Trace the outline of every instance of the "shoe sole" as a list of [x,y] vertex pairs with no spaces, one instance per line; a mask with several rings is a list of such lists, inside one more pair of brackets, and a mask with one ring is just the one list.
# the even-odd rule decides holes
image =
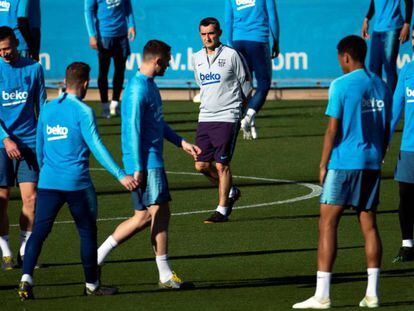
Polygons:
[[214,221],[210,221],[206,220],[205,219],[204,224],[208,224],[223,223],[227,222],[230,220],[216,222]]

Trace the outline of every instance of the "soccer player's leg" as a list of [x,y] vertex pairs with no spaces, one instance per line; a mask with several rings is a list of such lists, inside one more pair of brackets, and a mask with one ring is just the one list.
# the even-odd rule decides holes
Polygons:
[[101,38],[98,43],[98,58],[99,64],[98,85],[102,107],[101,114],[101,118],[109,118],[110,116],[109,112],[108,93],[108,75],[110,66],[111,58],[111,54],[109,49],[107,49],[107,38]]
[[371,36],[371,45],[370,49],[369,66],[369,70],[374,73],[381,77],[382,75],[382,71],[383,59],[385,54],[384,49],[384,44],[382,43],[381,34],[380,32],[376,32],[374,31]]
[[397,59],[399,51],[400,43],[399,36],[401,29],[396,30],[388,31],[384,33],[385,38],[384,47],[384,69],[387,79],[387,84],[394,93],[396,87],[398,78],[397,75]]
[[58,212],[65,202],[65,198],[62,195],[61,191],[44,189],[39,189],[37,196],[37,207],[34,224],[33,231],[27,242],[25,249],[25,257],[23,263],[23,273],[19,287],[18,294],[21,300],[32,299],[34,298],[32,291],[33,283],[33,273],[44,242],[51,230]]

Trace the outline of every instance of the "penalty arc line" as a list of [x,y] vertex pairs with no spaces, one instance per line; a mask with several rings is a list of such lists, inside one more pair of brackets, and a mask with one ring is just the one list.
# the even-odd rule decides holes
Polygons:
[[[242,176],[234,175],[233,178],[254,180],[261,181],[290,184],[294,184],[298,185],[303,186],[310,189],[311,193],[293,198],[277,201],[262,203],[247,205],[237,206],[232,209],[236,210],[277,205],[292,203],[309,199],[319,196],[322,192],[322,188],[318,185],[307,183],[298,182],[290,180],[267,178],[258,177],[250,176]],[[197,210],[199,211],[179,212],[175,213],[171,213],[172,216],[183,216],[188,215],[208,213],[212,212],[212,210]],[[187,172],[180,172],[166,171],[167,174],[180,175],[203,176],[203,175],[199,173]],[[113,217],[111,218],[103,218],[97,219],[97,222],[111,221],[128,219],[130,217]],[[55,224],[70,224],[75,222],[72,219],[67,221],[56,221]],[[105,169],[101,168],[90,168],[91,171],[105,171]],[[14,224],[10,227],[15,227],[19,226],[18,224]]]

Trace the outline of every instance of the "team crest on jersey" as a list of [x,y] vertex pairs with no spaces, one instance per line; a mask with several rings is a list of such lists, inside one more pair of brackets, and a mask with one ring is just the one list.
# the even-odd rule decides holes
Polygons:
[[107,8],[110,9],[112,9],[120,5],[121,4],[121,0],[106,0],[106,2],[108,6]]
[[1,0],[0,3],[0,12],[8,12],[10,10],[10,6],[11,6],[10,2],[5,0]]
[[251,7],[255,6],[256,4],[256,0],[236,0],[237,9],[238,11],[241,10]]
[[218,62],[219,67],[224,67],[226,62],[226,60],[224,59],[219,59]]

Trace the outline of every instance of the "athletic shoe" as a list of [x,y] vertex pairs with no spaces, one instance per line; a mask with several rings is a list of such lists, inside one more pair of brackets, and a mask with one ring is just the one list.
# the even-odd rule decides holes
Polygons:
[[[17,260],[17,264],[13,267],[16,268],[22,268],[23,266],[24,256],[22,256],[21,257],[20,252],[18,252]],[[42,264],[36,264],[34,268],[37,269],[42,268]]]
[[250,125],[244,117],[241,122],[241,129],[243,133],[243,139],[247,140],[251,140],[252,138],[251,127]]
[[7,270],[5,271],[9,270],[12,270],[14,268],[14,264],[13,259],[11,256],[4,256],[2,259],[2,269]]
[[85,287],[84,291],[84,295],[89,296],[104,296],[113,295],[117,293],[118,293],[118,288],[114,287],[104,286],[100,286],[93,290],[93,291],[86,287]]
[[215,211],[210,217],[204,220],[205,225],[206,224],[219,223],[226,222],[228,221],[228,217],[224,215],[223,215],[217,211]]
[[235,191],[234,195],[232,197],[228,198],[228,205],[227,212],[226,216],[229,217],[232,212],[232,210],[236,201],[238,201],[241,196],[241,191],[236,187],[234,187],[234,191]]
[[413,261],[414,259],[414,248],[412,247],[401,247],[397,256],[393,258],[393,263],[402,262]]
[[110,117],[110,113],[109,104],[107,103],[103,103],[102,106],[101,114],[101,118],[104,118],[109,119]]
[[258,135],[256,127],[253,125],[251,127],[251,138],[254,140],[258,138]]
[[119,102],[117,101],[111,101],[110,106],[109,104],[110,116],[115,116],[119,115]]
[[359,307],[376,308],[380,306],[379,300],[377,296],[374,296],[370,297],[366,296],[360,301],[359,306]]
[[183,281],[177,276],[175,272],[173,272],[171,279],[165,282],[159,282],[159,287],[163,289],[190,289],[195,287],[193,283],[191,282],[187,282]]
[[18,295],[21,301],[27,300],[30,299],[34,299],[34,297],[32,289],[32,285],[31,285],[27,282],[20,282],[18,290]]
[[331,304],[331,302],[329,298],[325,299],[321,299],[317,298],[313,295],[312,297],[302,302],[294,304],[292,307],[294,309],[326,309],[330,308]]

